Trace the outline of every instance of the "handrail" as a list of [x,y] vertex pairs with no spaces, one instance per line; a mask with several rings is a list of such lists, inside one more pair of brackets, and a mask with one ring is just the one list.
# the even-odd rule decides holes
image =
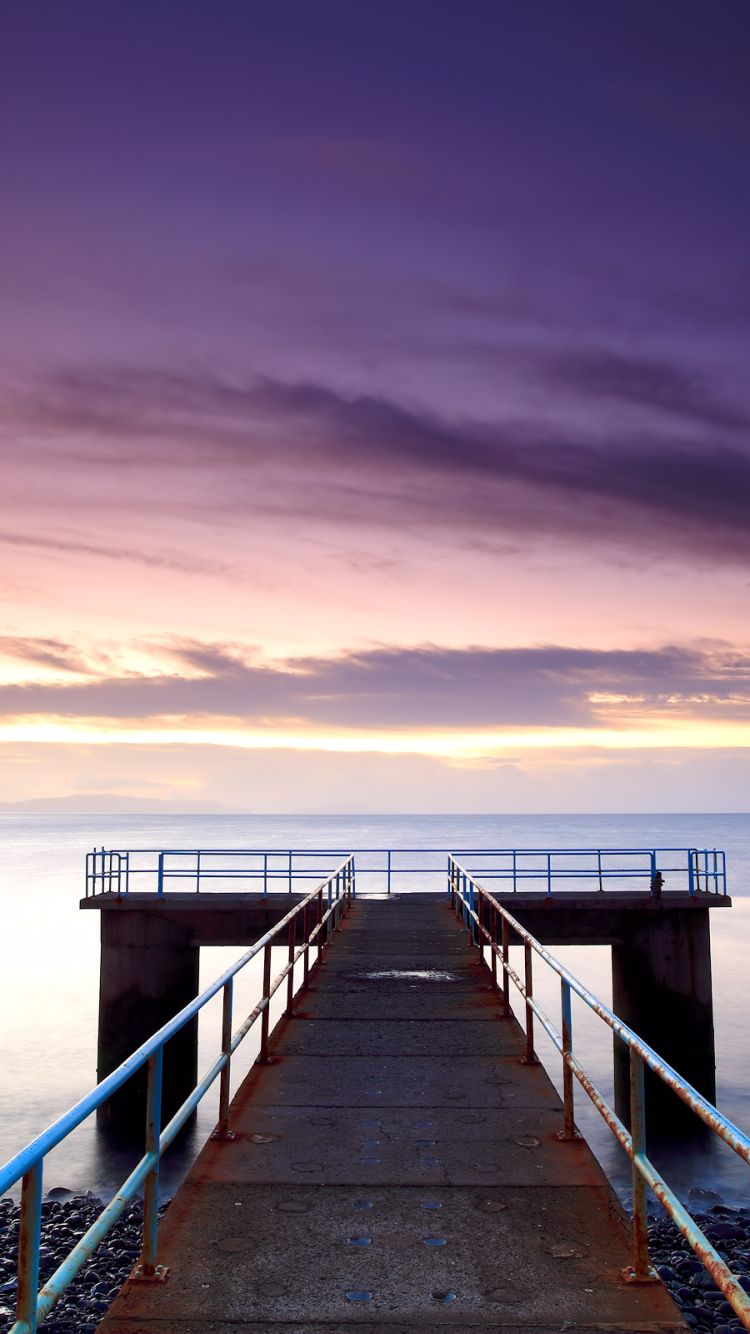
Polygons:
[[[382,874],[390,894],[392,878],[401,875],[444,875],[445,856],[458,855],[463,858],[491,863],[470,866],[472,875],[505,882],[513,891],[554,892],[588,892],[588,887],[602,891],[620,882],[637,891],[641,889],[656,896],[674,889],[663,877],[677,875],[689,894],[704,892],[727,894],[725,852],[715,849],[679,848],[448,848],[413,848],[355,848],[359,875]],[[321,858],[328,861],[351,850],[330,848],[197,848],[98,849],[86,855],[86,897],[107,893],[125,897],[152,886],[161,898],[171,887],[199,893],[221,882],[262,882],[264,897],[276,885],[291,894],[294,882],[319,878]],[[418,865],[397,864],[397,858],[420,857]],[[138,858],[150,857],[152,864],[138,865]],[[364,857],[380,859],[365,863]]]
[[[21,1216],[19,1241],[17,1319],[9,1334],[34,1334],[79,1270],[117,1221],[140,1186],[145,1186],[142,1253],[135,1275],[146,1280],[161,1277],[156,1261],[159,1160],[216,1078],[220,1076],[219,1120],[212,1138],[224,1141],[235,1137],[229,1129],[230,1067],[232,1054],[260,1016],[261,1026],[260,1062],[267,1060],[271,998],[287,980],[287,1014],[292,1009],[295,965],[303,958],[303,987],[308,985],[311,949],[317,948],[317,963],[356,893],[354,857],[350,854],[339,866],[205,990],[148,1039],[110,1075],[0,1169],[0,1196],[22,1178]],[[43,1162],[45,1156],[148,1061],[146,1153],[115,1196],[43,1287],[38,1290]],[[160,1129],[163,1045],[219,992],[223,991],[222,1052],[164,1129]],[[264,957],[262,998],[232,1037],[233,978],[262,950]],[[288,961],[272,982],[270,977],[272,944],[287,930],[288,938]],[[303,921],[301,945],[296,945],[298,915]]]
[[[750,1294],[746,1293],[712,1245],[646,1156],[644,1065],[651,1069],[694,1113],[744,1160],[750,1164],[750,1138],[735,1126],[616,1015],[605,1006],[489,893],[453,856],[449,862],[448,898],[484,957],[484,945],[489,945],[493,983],[497,986],[497,962],[502,966],[504,1015],[511,1014],[509,983],[513,981],[526,1003],[526,1061],[537,1063],[534,1048],[534,1015],[538,1018],[563,1060],[564,1129],[559,1136],[563,1141],[575,1138],[573,1079],[574,1075],[631,1159],[633,1176],[633,1232],[634,1264],[626,1277],[643,1282],[655,1277],[648,1253],[646,1187],[651,1189],[704,1265],[745,1327],[750,1331]],[[573,992],[610,1027],[613,1033],[628,1047],[630,1055],[630,1133],[573,1054],[571,1000]],[[536,953],[561,979],[561,1033],[533,997],[532,953]],[[523,982],[509,963],[509,936],[512,929],[524,944],[524,978]],[[501,922],[501,942],[498,946],[498,914]],[[490,927],[485,922],[489,909]]]

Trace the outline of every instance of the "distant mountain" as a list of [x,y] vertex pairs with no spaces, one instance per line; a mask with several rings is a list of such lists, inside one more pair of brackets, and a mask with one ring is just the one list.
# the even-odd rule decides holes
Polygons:
[[39,798],[13,802],[0,802],[0,812],[96,814],[100,813],[119,814],[247,814],[247,811],[210,801],[193,801],[124,796],[111,793],[80,793],[67,796]]

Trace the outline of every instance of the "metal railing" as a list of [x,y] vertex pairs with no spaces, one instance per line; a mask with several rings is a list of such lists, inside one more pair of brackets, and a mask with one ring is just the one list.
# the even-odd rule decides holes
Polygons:
[[[445,857],[458,855],[475,876],[502,882],[506,890],[551,894],[625,889],[659,895],[664,891],[726,893],[725,852],[713,849],[677,848],[633,849],[606,848],[600,849],[453,849],[418,848],[354,848],[359,876],[377,876],[389,894],[396,878],[445,876]],[[302,884],[328,873],[335,858],[346,855],[352,849],[101,849],[86,855],[86,897],[105,893],[127,896],[132,892],[154,891],[161,897],[172,889],[192,892],[225,891],[247,883],[261,885],[264,896],[275,889],[291,893],[296,883]]]
[[[133,1276],[145,1282],[163,1277],[156,1263],[159,1160],[215,1080],[220,1076],[219,1119],[212,1138],[223,1140],[235,1138],[228,1128],[231,1056],[259,1018],[262,1022],[259,1061],[267,1060],[271,998],[287,980],[286,1013],[291,1011],[294,992],[294,967],[303,959],[302,987],[307,986],[313,948],[318,952],[313,965],[319,961],[355,894],[354,859],[350,856],[198,997],[194,999],[76,1105],[0,1169],[0,1197],[22,1178],[18,1273],[17,1318],[9,1334],[34,1334],[86,1261],[116,1222],[142,1186],[145,1193],[141,1258]],[[128,1081],[147,1061],[148,1069],[145,1155],[88,1231],[38,1292],[43,1166],[44,1156]],[[223,991],[221,1054],[163,1130],[160,1125],[163,1050],[165,1044],[219,992]],[[262,998],[232,1037],[233,979],[253,958],[263,951]],[[271,953],[274,943],[279,943],[288,938],[288,962],[272,982],[271,977]],[[296,946],[297,926],[302,917],[302,944]]]
[[[538,1019],[563,1059],[564,1129],[558,1134],[561,1141],[577,1138],[574,1117],[574,1081],[575,1077],[631,1159],[633,1199],[633,1268],[623,1276],[640,1283],[658,1279],[649,1263],[647,1225],[647,1187],[664,1207],[745,1326],[750,1331],[750,1296],[646,1156],[644,1070],[646,1066],[740,1157],[750,1164],[750,1140],[571,974],[453,857],[449,865],[448,898],[470,933],[471,942],[483,950],[489,948],[493,984],[498,987],[498,964],[502,972],[503,1013],[511,1015],[510,982],[514,983],[525,1002],[525,1061],[537,1064],[534,1043],[534,1018]],[[630,1131],[626,1128],[577,1059],[573,1051],[571,994],[577,995],[630,1050]],[[561,1022],[559,1031],[533,996],[533,954],[537,954],[561,979]],[[524,979],[520,978],[509,962],[509,940],[511,930],[522,939],[524,952]]]

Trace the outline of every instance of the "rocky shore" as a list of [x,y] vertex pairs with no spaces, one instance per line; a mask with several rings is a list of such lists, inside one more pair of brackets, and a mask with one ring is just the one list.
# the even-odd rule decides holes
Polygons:
[[[648,1231],[651,1261],[680,1308],[687,1323],[697,1330],[719,1334],[744,1328],[719,1289],[671,1220],[652,1219]],[[694,1219],[746,1291],[750,1292],[750,1208],[742,1207],[737,1209],[717,1203],[706,1212],[691,1211]]]
[[[66,1291],[41,1328],[48,1334],[93,1334],[139,1257],[141,1241],[142,1203],[138,1201],[132,1203]],[[42,1282],[52,1274],[90,1227],[104,1207],[102,1201],[91,1194],[70,1196],[61,1190],[66,1199],[45,1199],[42,1205],[42,1236],[40,1254],[40,1270]],[[10,1328],[15,1321],[16,1277],[20,1207],[7,1198],[0,1200],[0,1332]]]
[[[42,1326],[46,1334],[92,1334],[138,1259],[140,1253],[142,1204],[134,1201],[81,1272]],[[686,1322],[701,1334],[722,1334],[743,1328],[728,1303],[672,1222],[664,1218],[652,1218],[648,1229],[651,1260],[682,1311]],[[42,1208],[41,1278],[51,1275],[73,1246],[84,1235],[103,1208],[102,1201],[88,1193],[63,1199],[45,1199]],[[705,1212],[693,1212],[693,1216],[746,1290],[750,1293],[750,1209],[715,1204]],[[0,1332],[9,1329],[15,1321],[16,1270],[20,1208],[8,1198],[0,1201]]]

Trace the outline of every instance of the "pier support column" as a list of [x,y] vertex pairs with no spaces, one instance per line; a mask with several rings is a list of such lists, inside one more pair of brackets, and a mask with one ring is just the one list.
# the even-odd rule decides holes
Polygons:
[[[191,942],[190,925],[172,921],[158,912],[109,910],[101,912],[101,957],[97,1076],[101,1081],[148,1038],[199,993],[199,948]],[[197,1083],[197,1018],[186,1025],[164,1048],[162,1123],[163,1127]],[[97,1113],[98,1122],[139,1140],[145,1124],[147,1069],[145,1065]]]
[[[709,918],[709,908],[668,909],[641,915],[626,943],[612,946],[613,1011],[704,1096],[715,1102],[715,1058]],[[690,1111],[656,1076],[646,1069],[646,1110],[648,1130],[660,1137],[700,1135],[700,1123]],[[629,1127],[629,1053],[623,1042],[614,1039],[615,1106],[618,1115]]]

